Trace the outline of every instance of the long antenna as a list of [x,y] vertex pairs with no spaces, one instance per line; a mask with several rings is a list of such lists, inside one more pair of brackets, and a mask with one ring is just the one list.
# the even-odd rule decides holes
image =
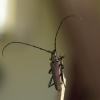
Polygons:
[[37,48],[41,50],[45,51],[49,53],[51,53],[51,51],[47,50],[44,49],[33,45],[22,42],[11,42],[6,45],[5,46],[2,51],[2,56],[4,56],[3,53],[6,47],[11,44],[16,43],[24,44],[30,46],[35,47],[33,48]]
[[[11,42],[6,45],[5,46],[2,51],[2,56],[4,56],[3,53],[6,47],[11,44],[14,43],[24,44],[29,46],[33,46],[31,47],[37,48],[41,50],[45,51],[49,53],[52,53],[52,51],[47,50],[33,45],[22,42]],[[61,22],[59,26],[55,37],[55,44],[54,42],[55,49],[54,50],[57,54],[56,47],[56,42],[58,33],[61,26],[64,20],[70,17],[75,17],[80,19],[81,20],[83,19],[79,17],[74,15],[70,15],[70,16],[65,17]]]
[[75,17],[81,20],[83,19],[79,17],[74,15],[70,15],[70,16],[65,17],[61,22],[57,30],[55,37],[55,43],[54,44],[56,53],[57,53],[56,48],[56,42],[58,33],[61,26],[64,20],[70,17]]

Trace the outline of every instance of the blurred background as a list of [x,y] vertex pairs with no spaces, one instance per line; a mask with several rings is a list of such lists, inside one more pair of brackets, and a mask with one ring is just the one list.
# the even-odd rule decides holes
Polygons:
[[0,53],[1,51],[0,58],[0,70],[1,74],[0,79],[1,83],[0,90],[0,100],[57,100],[57,92],[54,86],[48,89],[48,84],[51,77],[48,73],[50,67],[50,63],[49,59],[51,55],[48,53],[25,45],[19,44],[12,44],[7,47],[4,52],[4,57],[2,57],[2,50],[5,45],[10,42],[14,41],[18,41],[27,43],[35,45],[48,50],[54,50],[54,40],[56,32],[60,23],[63,18],[69,15],[76,15],[83,18],[82,21],[76,18],[70,18],[65,20],[60,29],[57,40],[57,50],[58,56],[61,52],[65,54],[64,62],[67,85],[68,90],[65,95],[65,100],[95,100],[100,98],[100,86],[99,88],[100,82],[100,60],[99,62],[100,56],[100,34],[99,36],[100,28],[99,30],[100,22],[100,11],[99,6],[100,2],[97,0],[93,1],[89,0],[65,0],[61,1],[57,0],[53,1],[53,0],[14,0],[0,0]]

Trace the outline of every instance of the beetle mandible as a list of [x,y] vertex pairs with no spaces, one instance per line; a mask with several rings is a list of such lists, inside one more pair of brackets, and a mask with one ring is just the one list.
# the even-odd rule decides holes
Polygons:
[[[58,58],[56,48],[56,41],[59,30],[64,20],[70,17],[75,17],[81,20],[83,19],[79,17],[74,15],[70,15],[70,16],[65,17],[61,22],[57,30],[57,32],[55,38],[55,45],[54,43],[55,49],[52,51],[41,48],[40,47],[29,44],[22,42],[11,42],[4,46],[3,50],[2,51],[2,55],[3,57],[3,53],[6,47],[11,44],[14,43],[18,43],[26,45],[31,46],[35,48],[37,48],[46,52],[51,53],[51,59],[50,57],[51,62],[50,65],[51,67],[48,73],[51,74],[52,74],[52,76],[48,85],[48,87],[50,87],[54,85],[55,85],[55,87],[57,91],[61,91],[61,84],[60,86],[61,82],[64,83],[63,75],[63,71],[64,67],[62,59],[66,56],[64,56],[61,54]],[[53,84],[51,84],[52,82],[52,78],[54,82]]]

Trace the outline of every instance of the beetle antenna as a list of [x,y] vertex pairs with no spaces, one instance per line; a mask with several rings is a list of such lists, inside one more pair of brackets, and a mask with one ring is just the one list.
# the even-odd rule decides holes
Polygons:
[[5,46],[2,51],[2,56],[4,56],[3,53],[6,47],[11,44],[14,43],[18,43],[23,44],[34,47],[35,48],[37,48],[41,50],[45,51],[49,53],[51,53],[51,51],[38,47],[33,45],[22,42],[11,42],[6,45]]
[[[71,15],[66,17],[61,21],[56,33],[55,38],[55,42],[54,47],[55,45],[55,51],[56,49],[56,42],[58,33],[61,26],[64,20],[70,17],[75,17],[81,20],[83,19],[79,17],[74,15]],[[57,54],[57,51],[56,52]]]

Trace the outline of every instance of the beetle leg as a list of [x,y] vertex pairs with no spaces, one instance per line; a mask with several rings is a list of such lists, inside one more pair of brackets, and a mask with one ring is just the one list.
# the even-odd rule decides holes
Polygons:
[[63,83],[64,83],[63,76],[62,70],[61,69],[61,74],[60,75]]
[[52,61],[51,57],[49,60]]
[[62,70],[63,68],[64,70],[64,65],[62,64],[60,64]]
[[51,74],[52,74],[52,69],[50,69],[48,73]]
[[60,60],[64,58],[66,56],[62,56],[58,59]]
[[59,67],[61,67],[61,69],[64,69],[64,65],[63,64],[59,64]]
[[61,70],[65,68],[64,67],[61,63],[59,66],[61,69],[60,70],[61,72],[59,76],[61,76],[62,81],[64,84],[63,76],[63,72],[62,71],[64,70]]
[[51,85],[53,77],[54,76],[52,76],[49,82],[48,87],[48,88],[54,85],[54,83],[52,84]]
[[50,87],[54,85],[54,84],[54,83],[49,86]]

